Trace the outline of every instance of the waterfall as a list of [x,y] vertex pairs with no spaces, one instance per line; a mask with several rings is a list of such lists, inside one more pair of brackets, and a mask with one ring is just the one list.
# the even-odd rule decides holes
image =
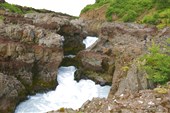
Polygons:
[[[18,105],[15,111],[15,113],[42,113],[54,110],[56,110],[63,107],[66,108],[71,108],[76,110],[76,109],[80,108],[83,104],[85,102],[88,100],[92,100],[92,98],[96,97],[103,98],[107,98],[108,95],[110,90],[110,86],[104,86],[96,85],[95,82],[94,82],[90,80],[81,80],[78,82],[74,80],[74,73],[76,70],[77,69],[73,66],[68,66],[70,67],[61,67],[59,68],[58,73],[57,80],[59,84],[54,91],[50,91],[42,94],[38,93],[36,95],[32,96],[28,96],[28,100],[27,100],[23,102]],[[84,42],[86,44],[86,48],[88,47],[95,42],[94,39],[96,40],[96,38],[92,39],[93,37],[89,38],[86,38]]]

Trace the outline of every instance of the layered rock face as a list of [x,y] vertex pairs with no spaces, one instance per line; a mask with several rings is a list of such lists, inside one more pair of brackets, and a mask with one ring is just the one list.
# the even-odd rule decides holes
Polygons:
[[[0,70],[2,73],[12,77],[17,78],[16,81],[20,82],[20,84],[24,85],[25,90],[29,92],[36,90],[48,89],[49,88],[55,87],[56,83],[57,69],[63,57],[62,40],[63,37],[57,34],[39,27],[35,27],[34,25],[24,24],[15,24],[11,25],[7,24],[1,24],[0,29],[1,34],[0,43]],[[12,82],[8,84],[12,84],[16,85]],[[2,97],[0,98],[3,98],[3,94]],[[11,109],[12,107],[8,108]]]
[[68,16],[67,17],[62,15],[50,14],[52,13],[40,14],[33,13],[31,14],[26,14],[25,17],[27,17],[33,20],[33,24],[35,24],[35,26],[43,27],[44,28],[54,30],[55,32],[60,34],[64,36],[65,40],[64,41],[63,48],[64,46],[64,51],[65,55],[74,54],[75,54],[79,51],[84,49],[85,47],[85,46],[82,42],[84,37],[85,38],[87,34],[87,33],[83,31],[82,22],[79,20],[72,20],[72,18]]
[[[90,48],[84,51],[82,51],[76,56],[80,59],[80,63],[82,68],[80,70],[81,74],[79,75],[83,75],[87,78],[93,79],[94,80],[98,83],[103,84],[112,84],[112,90],[110,94],[114,93],[113,96],[116,92],[119,94],[125,90],[130,90],[137,91],[141,89],[149,88],[150,87],[149,83],[147,86],[147,80],[145,79],[144,72],[139,72],[137,66],[138,65],[134,63],[132,68],[131,70],[131,65],[135,59],[146,52],[146,45],[150,43],[152,36],[156,35],[156,29],[154,28],[149,28],[145,26],[141,26],[133,24],[106,23],[108,22],[106,22],[99,24],[98,20],[96,25],[96,23],[91,21],[92,22],[87,22],[87,26],[89,27],[84,28],[88,31],[92,30],[91,31],[90,33],[98,34],[99,38],[98,42],[97,42]],[[131,84],[131,81],[136,81],[136,84]],[[94,27],[95,24],[98,29],[96,29]],[[137,77],[133,79],[131,78],[133,78],[132,76]],[[125,86],[129,86],[126,89]],[[127,83],[129,82],[130,84]],[[143,84],[141,85],[138,84]]]
[[[34,93],[38,91],[48,90],[56,87],[57,83],[56,79],[57,75],[57,70],[63,58],[65,50],[62,48],[69,48],[68,52],[74,50],[75,53],[85,48],[82,42],[83,39],[86,34],[85,32],[82,32],[82,28],[78,21],[79,20],[71,20],[74,19],[70,16],[61,14],[45,12],[41,13],[33,13],[22,15],[17,14],[9,12],[5,10],[1,9],[0,14],[4,18],[0,22],[0,83],[0,112],[6,113],[7,112],[13,112],[17,103],[26,97],[26,94],[30,94]],[[72,46],[67,40],[74,40],[70,43],[75,43]]]
[[129,23],[112,23],[97,21],[87,21],[85,28],[91,34],[95,34],[99,36],[99,40],[91,47],[86,50],[82,51],[78,53],[77,57],[80,61],[81,68],[79,70],[76,74],[77,78],[88,78],[93,79],[96,83],[105,84],[111,83],[111,90],[108,99],[101,99],[97,98],[87,102],[79,109],[79,112],[92,113],[96,112],[109,113],[111,112],[132,113],[140,112],[138,113],[148,112],[146,113],[155,112],[168,113],[170,109],[169,104],[170,103],[169,96],[169,88],[167,88],[165,94],[161,94],[162,92],[157,93],[155,90],[148,90],[156,87],[152,82],[147,79],[147,73],[141,67],[144,63],[138,58],[148,52],[148,47],[154,42],[160,45],[165,45],[165,40],[170,37],[169,28],[165,28],[159,31],[155,26],[140,25]]
[[[152,41],[153,41],[162,45],[169,36],[168,29],[158,30],[155,26],[140,25],[129,23],[125,24],[121,23],[112,23],[95,21],[89,20],[85,29],[88,31],[92,30],[90,33],[99,35],[99,40],[90,48],[84,51],[82,51],[77,55],[80,60],[81,67],[80,71],[84,77],[92,79],[99,83],[103,84],[112,83],[112,87],[109,96],[110,99],[115,95],[121,95],[122,93],[129,92],[133,93],[139,91],[143,89],[153,88],[155,86],[151,82],[147,80],[147,73],[139,66],[143,64],[138,58],[143,55],[147,52],[147,48],[151,45]],[[96,24],[96,29],[95,27]]]

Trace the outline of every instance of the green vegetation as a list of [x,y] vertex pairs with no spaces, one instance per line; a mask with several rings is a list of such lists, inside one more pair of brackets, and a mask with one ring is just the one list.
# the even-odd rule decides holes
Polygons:
[[153,43],[151,48],[149,48],[150,52],[150,54],[147,54],[141,58],[143,59],[141,60],[145,61],[144,68],[148,74],[148,79],[149,79],[154,82],[157,83],[163,84],[169,81],[170,79],[170,39],[166,42],[168,42],[166,47],[164,47],[164,50],[161,50],[159,45],[157,45]]
[[83,13],[93,9],[103,6],[104,4],[108,4],[113,0],[97,0],[95,4],[91,5],[88,5],[80,12]]
[[1,2],[0,7],[3,8],[7,9],[11,12],[19,13],[19,14],[23,13],[21,9],[15,5],[7,3],[2,3]]
[[152,2],[149,0],[115,0],[115,2],[111,3],[109,8],[108,9],[106,13],[106,17],[110,22],[112,18],[110,17],[111,15],[109,14],[116,14],[119,18],[119,20],[126,22],[132,22],[136,20],[137,18],[138,17],[147,10],[151,9],[152,7]]
[[11,12],[21,14],[31,13],[36,12],[35,9],[32,8],[22,7],[12,4],[6,3],[1,3],[0,6],[0,8],[7,9]]
[[[114,21],[131,22],[144,23],[148,24],[152,24],[156,25],[160,28],[167,26],[170,26],[170,0],[96,0],[96,3],[92,5],[89,5],[83,9],[81,13],[83,13],[90,10],[96,9],[102,6],[106,5],[108,6],[107,9],[105,16],[108,21]],[[112,15],[116,15],[117,16],[116,20],[114,20],[112,19]]]
[[4,16],[0,15],[0,20],[4,20]]

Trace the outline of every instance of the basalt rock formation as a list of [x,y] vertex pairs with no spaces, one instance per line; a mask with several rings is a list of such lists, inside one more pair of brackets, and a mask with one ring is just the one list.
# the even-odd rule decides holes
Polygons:
[[[57,77],[57,70],[64,57],[64,53],[68,54],[75,54],[81,50],[85,47],[82,41],[86,34],[83,30],[78,20],[73,20],[74,18],[68,15],[61,14],[48,11],[35,10],[34,12],[27,14],[18,14],[14,12],[9,11],[4,8],[0,8],[0,16],[2,17],[0,20],[0,82],[0,112],[4,113],[13,112],[17,104],[22,100],[29,94],[33,94],[38,91],[42,91],[52,89],[56,87],[57,83],[56,79]],[[70,44],[69,42],[73,43],[75,44]],[[21,9],[24,10],[29,10],[27,9]]]
[[[114,112],[121,112],[125,113],[130,112],[148,112],[148,113],[152,112],[151,109],[155,112],[159,112],[157,111],[168,113],[170,109],[168,105],[170,103],[169,96],[169,92],[166,96],[163,94],[157,94],[152,90],[148,91],[145,89],[152,89],[156,87],[152,82],[147,79],[147,74],[145,70],[140,67],[144,64],[139,59],[140,57],[148,52],[148,47],[154,42],[160,45],[165,45],[165,40],[170,37],[169,28],[165,28],[160,30],[158,30],[155,26],[141,25],[130,23],[121,23],[107,22],[93,21],[91,20],[87,22],[85,29],[92,34],[96,34],[99,36],[99,40],[91,47],[86,50],[82,51],[78,53],[78,58],[80,58],[80,62],[81,66],[80,70],[81,74],[84,74],[86,78],[92,79],[98,83],[110,83],[110,79],[104,79],[112,77],[111,86],[111,90],[108,99],[95,99],[91,101],[84,104],[80,110],[80,112],[90,113],[97,112],[107,113]],[[139,97],[142,98],[141,106],[136,104],[135,105],[136,101],[140,101]],[[164,97],[164,95],[166,99],[167,97],[166,104],[161,104]],[[159,95],[161,99],[157,104],[156,100],[157,100],[156,95]],[[126,105],[129,99],[133,101]],[[128,95],[131,97],[124,97],[124,95]],[[133,95],[142,95],[136,97]],[[169,87],[165,90],[169,91]],[[104,72],[104,75],[100,74]],[[125,99],[119,99],[123,97]],[[149,108],[146,107],[148,104]],[[90,74],[93,73],[93,76]],[[154,97],[150,98],[149,96]],[[113,100],[115,104],[113,104]],[[152,100],[147,99],[149,98]],[[145,96],[148,95],[148,97]]]

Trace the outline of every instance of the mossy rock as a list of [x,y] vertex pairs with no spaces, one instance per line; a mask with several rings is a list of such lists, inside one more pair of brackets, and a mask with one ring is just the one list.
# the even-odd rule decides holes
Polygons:
[[37,77],[33,79],[33,86],[32,84],[30,91],[32,91],[28,93],[33,94],[35,94],[37,92],[45,92],[50,90],[54,90],[58,84],[57,81],[57,80],[46,81],[42,79],[37,76]]
[[78,53],[78,52],[85,49],[85,44],[83,44],[83,39],[81,39],[81,38],[77,36],[73,37],[67,36],[66,35],[65,40],[63,44],[64,52],[65,55],[71,55],[69,54],[74,55]]
[[77,57],[64,57],[64,58],[61,63],[60,66],[74,66],[78,68],[80,66],[80,62],[78,61]]
[[106,85],[111,85],[112,83],[112,75],[110,75],[106,73],[99,73],[92,71],[85,71],[81,69],[78,69],[75,73],[75,80],[78,81],[82,79],[88,79],[92,80],[97,84],[99,84],[103,86]]
[[154,91],[158,92],[156,93],[164,94],[168,93],[168,89],[164,88],[155,88]]

